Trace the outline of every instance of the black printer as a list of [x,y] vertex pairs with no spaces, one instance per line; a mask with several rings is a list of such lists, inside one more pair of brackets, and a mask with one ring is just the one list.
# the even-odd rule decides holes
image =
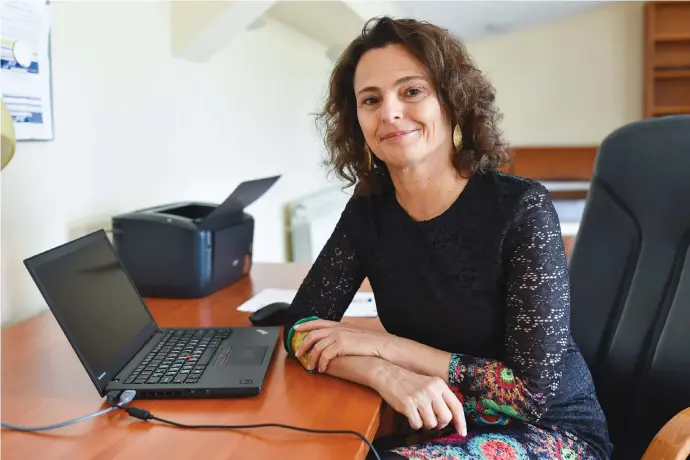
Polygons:
[[148,297],[189,298],[203,297],[231,284],[248,274],[252,265],[252,254],[254,231],[254,218],[243,210],[266,192],[280,177],[280,175],[241,183],[233,193],[220,205],[200,202],[179,202],[126,213],[112,217],[113,244],[122,263],[142,296]]

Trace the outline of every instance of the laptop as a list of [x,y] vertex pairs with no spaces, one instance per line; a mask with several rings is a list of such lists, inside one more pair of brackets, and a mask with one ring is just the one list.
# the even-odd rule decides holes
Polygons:
[[260,394],[279,336],[279,329],[275,327],[199,327],[165,328],[159,327],[120,261],[104,230],[99,230],[24,260],[24,264],[102,398],[112,391],[135,390],[138,398],[201,398],[251,396]]

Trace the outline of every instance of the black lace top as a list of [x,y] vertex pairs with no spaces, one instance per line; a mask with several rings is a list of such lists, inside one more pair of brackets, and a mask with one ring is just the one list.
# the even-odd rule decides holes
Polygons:
[[590,373],[569,331],[570,307],[568,274],[558,217],[544,187],[539,183],[495,172],[474,174],[452,207],[438,217],[425,221],[414,221],[397,202],[392,185],[372,196],[354,196],[348,203],[337,226],[296,295],[285,326],[288,331],[297,320],[310,316],[339,321],[365,277],[371,282],[381,323],[388,332],[452,353],[449,368],[450,385],[463,403],[466,412],[522,420],[545,428],[560,427],[587,441],[591,448],[608,458],[610,448],[605,418],[597,400]]

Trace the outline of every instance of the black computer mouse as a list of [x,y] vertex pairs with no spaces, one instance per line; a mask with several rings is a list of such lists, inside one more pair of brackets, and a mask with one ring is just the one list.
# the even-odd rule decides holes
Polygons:
[[290,305],[289,303],[280,302],[276,302],[267,305],[252,313],[249,318],[252,323],[257,326],[282,326],[284,322],[286,312]]

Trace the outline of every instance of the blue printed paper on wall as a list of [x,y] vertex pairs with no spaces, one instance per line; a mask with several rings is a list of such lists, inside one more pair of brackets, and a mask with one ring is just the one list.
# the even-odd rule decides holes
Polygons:
[[0,69],[2,73],[2,97],[14,122],[17,140],[53,140],[53,123],[50,52],[50,5],[42,2],[19,0],[5,0],[2,4],[2,20],[0,58]]

